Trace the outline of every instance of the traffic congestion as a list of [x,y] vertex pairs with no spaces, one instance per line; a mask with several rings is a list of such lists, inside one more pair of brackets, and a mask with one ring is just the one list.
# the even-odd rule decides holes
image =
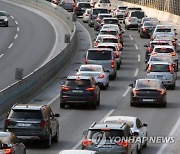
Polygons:
[[[64,0],[62,4],[59,0],[53,0],[50,2],[59,5],[68,11],[72,11],[73,16],[76,16],[78,21],[81,22],[94,31],[95,36],[92,40],[92,46],[83,54],[83,61],[73,74],[69,74],[60,84],[60,95],[58,99],[58,104],[60,111],[67,112],[72,109],[80,112],[84,110],[98,110],[103,104],[102,97],[102,93],[108,91],[114,81],[118,80],[122,70],[122,66],[126,63],[123,56],[126,55],[126,50],[127,44],[126,39],[127,35],[131,30],[139,36],[139,39],[146,39],[148,43],[143,45],[144,53],[143,66],[144,70],[137,70],[144,72],[142,77],[136,79],[129,83],[127,93],[125,92],[128,97],[129,102],[126,102],[130,108],[134,108],[140,111],[147,107],[150,110],[154,108],[165,110],[169,103],[167,97],[169,91],[175,91],[178,78],[179,49],[176,29],[172,25],[166,24],[160,21],[155,17],[148,17],[145,12],[139,7],[118,6],[114,8],[109,0],[104,0],[92,1],[83,0],[76,2],[71,2]],[[110,114],[102,120],[89,123],[90,127],[84,127],[83,138],[78,145],[76,149],[71,149],[61,150],[58,154],[115,154],[119,153],[126,154],[131,154],[144,153],[145,148],[148,148],[149,136],[148,128],[149,124],[132,114],[124,115],[120,113],[114,116]],[[37,141],[42,143],[44,148],[51,148],[54,144],[60,144],[61,125],[58,119],[61,113],[54,113],[49,105],[23,104],[14,104],[4,122],[3,132],[0,132],[0,154],[26,153],[25,143]],[[8,26],[7,16],[3,20],[7,22],[2,26]],[[140,62],[139,54],[137,55],[138,58]]]

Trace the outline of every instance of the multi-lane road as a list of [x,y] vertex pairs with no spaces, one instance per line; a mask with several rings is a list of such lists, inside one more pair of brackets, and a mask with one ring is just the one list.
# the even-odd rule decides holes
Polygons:
[[[77,108],[59,109],[59,96],[60,85],[61,77],[74,74],[76,69],[78,68],[83,61],[84,54],[85,54],[87,49],[91,46],[92,40],[96,37],[94,30],[90,28],[79,19],[78,21],[83,24],[81,25],[77,23],[79,39],[79,48],[71,64],[65,71],[54,83],[50,88],[35,98],[35,103],[50,104],[50,105],[55,113],[60,113],[61,117],[59,118],[60,126],[60,142],[52,145],[51,149],[45,149],[37,144],[27,145],[27,154],[37,154],[41,153],[48,154],[58,154],[61,150],[65,149],[80,148],[80,142],[83,137],[83,131],[87,129],[95,121],[101,121],[105,117],[111,115],[124,115],[137,116],[144,122],[148,124],[148,128],[149,136],[168,136],[170,135],[176,137],[175,128],[180,116],[179,110],[180,106],[178,94],[180,93],[180,86],[179,73],[177,78],[176,89],[174,90],[168,90],[167,101],[167,108],[145,107],[130,107],[129,90],[129,84],[134,82],[135,78],[141,78],[145,77],[145,66],[144,61],[145,49],[143,46],[148,43],[148,39],[140,39],[138,32],[134,30],[126,31],[124,34],[124,49],[122,53],[122,64],[120,70],[118,71],[116,80],[110,82],[110,87],[106,90],[101,90],[101,105],[95,110],[88,109],[84,107],[82,108]],[[163,144],[149,144],[147,148],[142,151],[143,154],[154,154],[158,152]],[[162,154],[169,153],[169,151],[163,151]],[[1,121],[1,125],[4,123]]]

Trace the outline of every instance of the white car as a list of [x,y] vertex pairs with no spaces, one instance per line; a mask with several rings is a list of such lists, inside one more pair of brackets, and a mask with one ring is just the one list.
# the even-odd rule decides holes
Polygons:
[[96,151],[84,150],[64,150],[59,153],[60,154],[97,154],[97,152]]
[[117,19],[122,20],[124,17],[127,6],[124,6],[118,5],[113,12],[113,16],[119,18]]
[[131,28],[138,28],[139,24],[138,19],[137,17],[129,17],[127,18],[126,16],[125,21],[125,29],[129,30]]
[[84,65],[81,65],[77,73],[75,74],[78,76],[82,76],[80,75],[86,76],[90,76],[94,78],[97,84],[101,87],[102,87],[106,89],[109,85],[109,75],[105,69],[102,65],[88,64]]
[[83,16],[82,21],[84,22],[88,22],[91,10],[92,9],[87,9],[86,9],[84,14],[83,12]]
[[110,0],[97,0],[99,1],[95,4],[95,8],[105,8],[109,10],[111,10],[111,4]]
[[103,121],[107,123],[108,122],[120,122],[120,123],[124,122],[128,124],[129,124],[129,125],[131,128],[132,133],[137,132],[139,133],[139,137],[143,138],[142,139],[142,144],[141,142],[138,146],[138,149],[140,152],[142,147],[147,147],[147,140],[146,140],[148,135],[147,126],[147,124],[146,123],[142,123],[140,119],[136,117],[130,116],[110,116],[108,117]]

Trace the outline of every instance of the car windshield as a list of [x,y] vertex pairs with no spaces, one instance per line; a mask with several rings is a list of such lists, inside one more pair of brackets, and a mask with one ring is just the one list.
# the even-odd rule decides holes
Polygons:
[[158,28],[157,27],[156,32],[171,32],[171,29],[169,28]]
[[80,71],[84,71],[97,72],[101,72],[101,67],[98,67],[88,66],[86,67],[82,67],[81,66]]
[[114,38],[103,38],[102,41],[102,43],[118,43],[118,40]]
[[159,64],[153,64],[155,65],[150,65],[152,66],[151,71],[152,72],[169,72],[169,65]]
[[170,53],[175,51],[171,48],[155,48],[155,52],[160,53]]
[[91,8],[90,3],[79,3],[79,7],[84,8],[90,8],[90,6]]
[[9,117],[13,119],[27,119],[25,120],[30,119],[42,119],[42,115],[40,110],[26,110],[22,109],[24,110],[20,109],[13,109],[10,113]]
[[112,58],[112,56],[110,51],[105,51],[101,50],[97,51],[96,50],[94,51],[89,51],[88,54],[88,59],[93,60],[111,60]]
[[108,13],[108,9],[93,9],[93,15],[98,15],[100,13]]
[[159,89],[161,86],[159,81],[147,80],[138,80],[136,83],[136,88],[139,89],[148,88],[152,88]]
[[65,83],[66,86],[75,87],[79,87],[77,86],[81,87],[79,86],[86,87],[91,86],[90,80],[80,79],[81,80],[72,79],[68,79]]
[[105,25],[106,24],[118,24],[118,20],[114,19],[103,19]]
[[110,28],[119,29],[118,26],[119,25],[103,25],[102,29]]
[[110,31],[106,30],[108,31],[105,30],[104,32],[104,30],[99,33],[101,34],[106,34],[113,35],[117,35],[117,32],[115,31]]
[[0,12],[0,16],[4,16],[6,15],[2,12]]
[[145,16],[144,12],[143,12],[135,11],[137,12],[132,12],[131,15],[131,17],[138,17],[136,18],[141,19]]

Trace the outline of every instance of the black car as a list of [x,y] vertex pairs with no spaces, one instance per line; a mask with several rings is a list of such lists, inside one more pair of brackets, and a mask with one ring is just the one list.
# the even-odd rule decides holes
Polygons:
[[164,107],[166,107],[166,89],[161,81],[157,79],[137,79],[134,84],[130,84],[130,85],[132,88],[131,92],[130,93],[130,106],[134,106],[139,105],[143,103],[144,104],[153,104],[160,105]]
[[141,27],[140,28],[140,32],[139,30],[140,34],[140,37],[143,38],[151,38],[151,36],[156,26],[159,22],[145,21]]
[[59,123],[56,117],[59,117],[59,114],[54,114],[51,109],[48,105],[25,104],[17,104],[12,107],[10,112],[5,121],[4,130],[6,131],[15,133],[18,138],[24,141],[29,141],[38,140],[43,142],[45,147],[49,148],[51,145],[52,141],[57,142],[59,141]]
[[74,14],[76,14],[78,16],[82,16],[86,9],[91,8],[90,3],[88,2],[78,2],[74,8]]
[[9,26],[8,22],[9,24],[9,18],[8,20],[9,14],[8,16],[7,12],[3,11],[0,11],[0,25],[7,27]]
[[96,109],[96,107],[100,105],[100,89],[98,85],[96,83],[94,78],[87,76],[68,76],[66,80],[61,87],[60,98],[60,108],[65,108],[65,105],[71,105],[78,104],[78,105],[82,104],[89,105],[94,109]]
[[14,133],[10,132],[0,132],[0,152],[1,154],[1,150],[2,150],[4,154],[26,154],[26,150],[25,145],[21,142],[20,141],[16,136]]

